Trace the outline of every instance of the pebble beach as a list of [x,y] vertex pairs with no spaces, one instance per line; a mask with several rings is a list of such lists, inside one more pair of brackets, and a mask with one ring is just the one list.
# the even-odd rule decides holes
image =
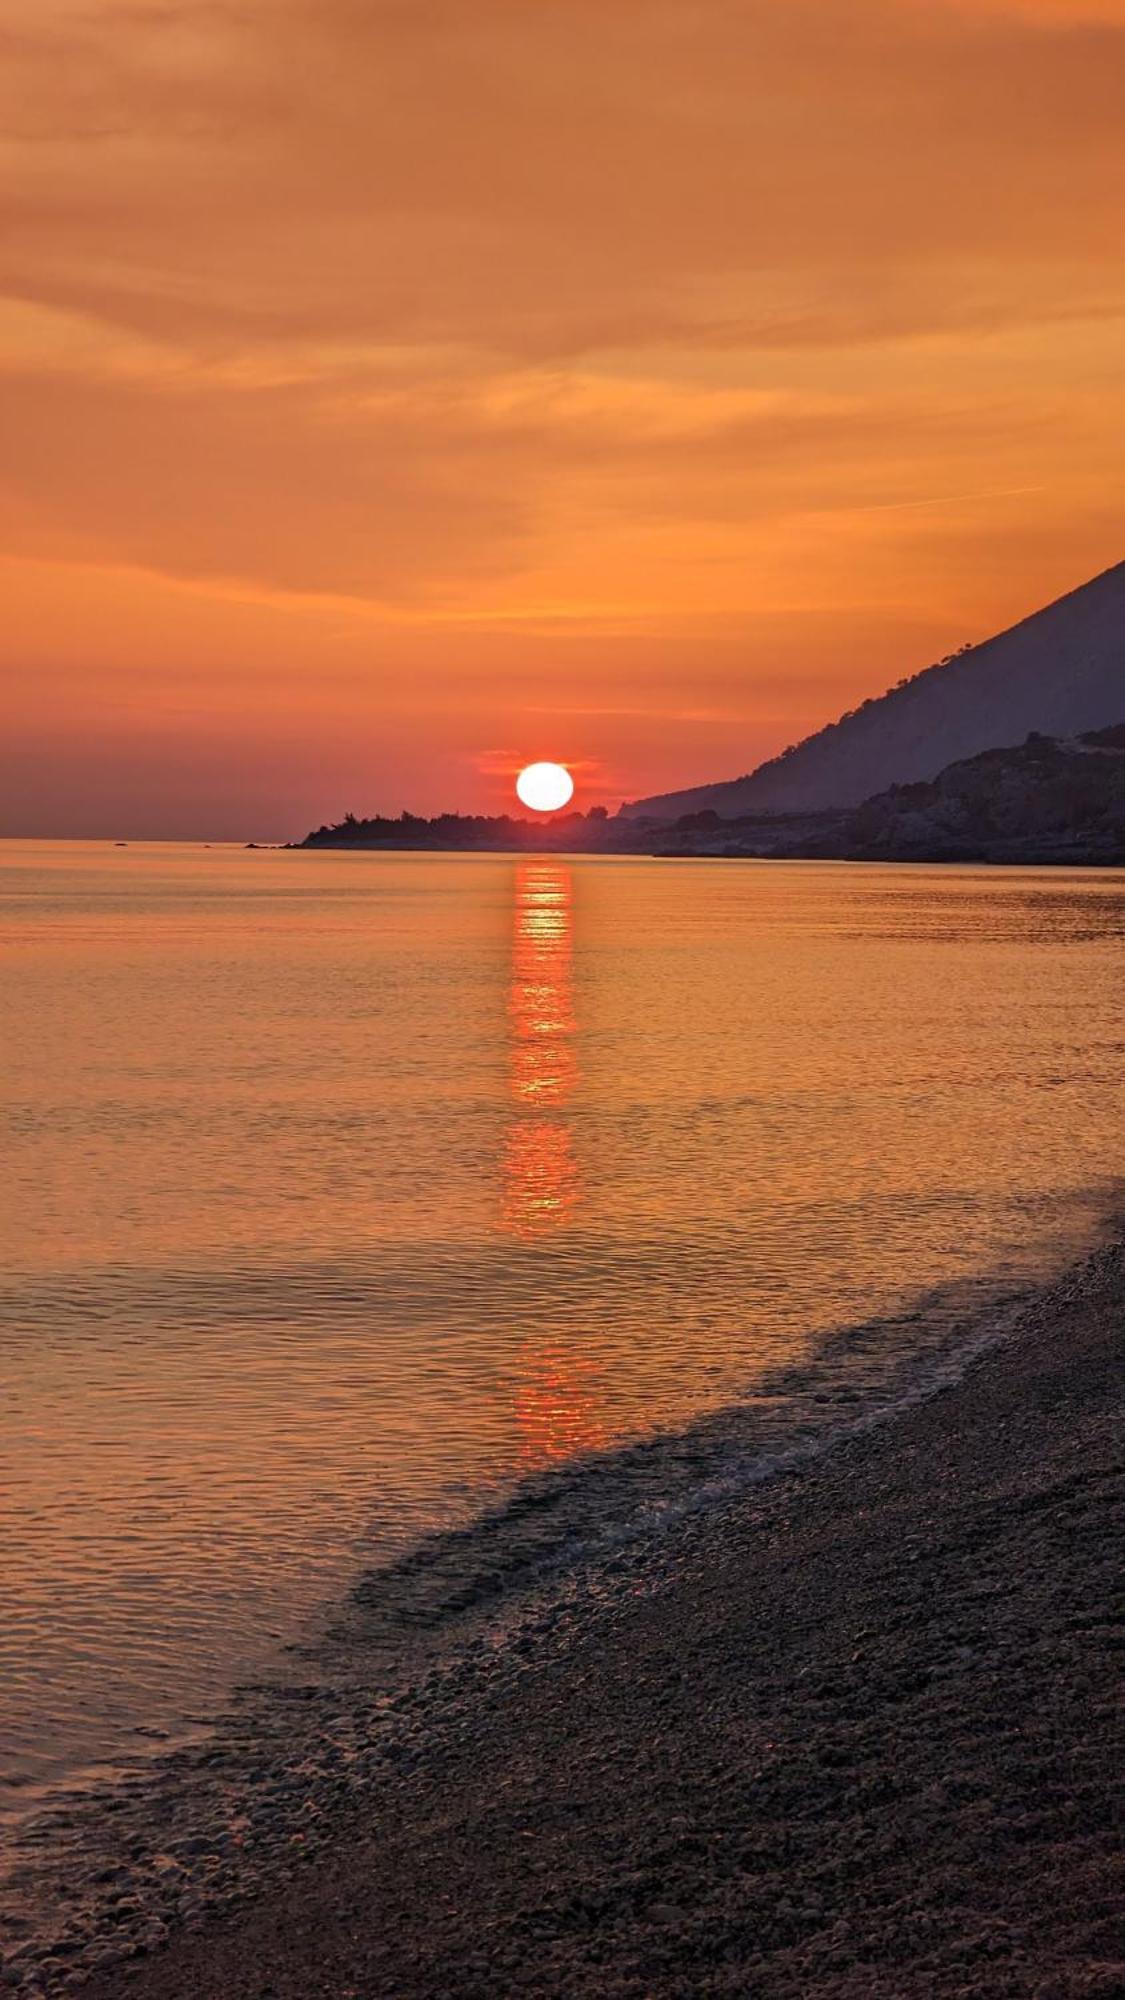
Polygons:
[[[1115,1552],[1120,1543],[1119,1380],[1115,1364],[1125,1298],[1125,1253],[1113,1246],[1015,1307],[960,1373],[935,1377],[913,1400],[665,1521],[513,1607],[476,1592],[453,1648],[436,1649],[416,1600],[418,1654],[398,1690],[376,1694],[380,1621],[359,1592],[335,1636],[335,1679],[272,1689],[231,1734],[76,1822],[67,1915],[50,1944],[5,1926],[5,1987],[23,1995],[83,1990],[93,2000],[310,2000],[310,1996],[772,1996],[1025,1996],[1055,2000],[1119,1992],[1125,1944],[1115,1912],[1114,1774]],[[82,1853],[101,1857],[100,1880],[83,1871]]]

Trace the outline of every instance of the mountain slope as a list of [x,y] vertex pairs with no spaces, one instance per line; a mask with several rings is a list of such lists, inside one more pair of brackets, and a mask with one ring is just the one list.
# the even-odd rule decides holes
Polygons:
[[1031,731],[1064,739],[1117,722],[1125,710],[1125,563],[1120,563],[1001,634],[913,677],[744,777],[629,803],[620,808],[623,816],[671,819],[685,812],[713,809],[726,818],[753,812],[797,812],[854,806],[891,785],[931,779],[947,766],[995,745],[1020,741]]

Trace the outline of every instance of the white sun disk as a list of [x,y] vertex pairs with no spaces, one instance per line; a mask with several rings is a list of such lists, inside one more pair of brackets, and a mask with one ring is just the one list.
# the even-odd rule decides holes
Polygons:
[[516,780],[516,792],[522,804],[537,812],[553,812],[568,804],[574,794],[574,782],[569,771],[564,766],[551,762],[536,762],[522,769]]

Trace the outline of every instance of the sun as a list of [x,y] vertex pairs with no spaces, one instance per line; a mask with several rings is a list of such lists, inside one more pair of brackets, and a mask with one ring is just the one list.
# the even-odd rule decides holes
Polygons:
[[522,804],[535,811],[545,813],[554,812],[568,804],[574,793],[574,781],[569,771],[562,765],[551,762],[536,762],[521,770],[516,781],[516,792]]

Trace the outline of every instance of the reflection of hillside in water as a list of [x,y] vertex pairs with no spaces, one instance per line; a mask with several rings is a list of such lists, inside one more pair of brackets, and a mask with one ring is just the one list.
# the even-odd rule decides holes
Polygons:
[[[582,1193],[566,1108],[579,1080],[572,975],[573,884],[570,868],[559,862],[540,860],[523,863],[516,869],[511,980],[509,998],[511,1119],[504,1152],[502,1218],[505,1229],[527,1246],[543,1245],[573,1217]],[[563,1338],[527,1340],[521,1350],[515,1407],[524,1462],[536,1466],[594,1449],[606,1441],[597,1411],[596,1364]]]

